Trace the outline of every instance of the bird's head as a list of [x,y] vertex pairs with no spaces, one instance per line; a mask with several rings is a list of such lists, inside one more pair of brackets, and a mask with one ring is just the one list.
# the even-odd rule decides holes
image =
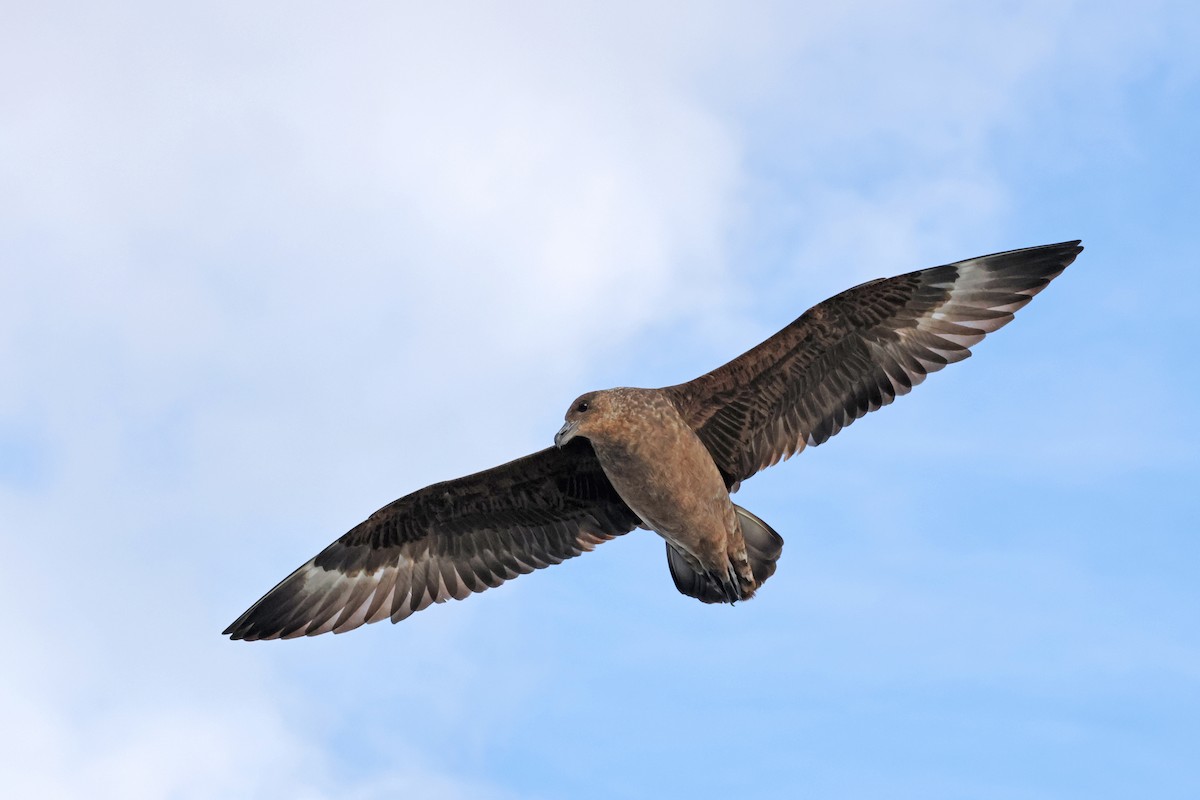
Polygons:
[[628,435],[631,422],[636,426],[636,421],[654,410],[657,391],[627,387],[617,387],[584,394],[574,400],[565,414],[565,422],[554,438],[556,446],[562,447],[577,436],[588,439],[594,444],[622,439]]
[[555,445],[561,448],[578,435],[582,435],[586,438],[590,429],[594,426],[597,419],[602,416],[606,404],[604,391],[596,391],[583,394],[572,402],[565,415],[565,422],[554,438]]

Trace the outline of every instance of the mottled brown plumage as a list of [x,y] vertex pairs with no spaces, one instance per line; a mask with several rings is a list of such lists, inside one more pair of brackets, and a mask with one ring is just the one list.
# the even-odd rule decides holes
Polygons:
[[[590,441],[601,466],[620,497],[644,525],[663,537],[674,557],[670,562],[678,586],[685,573],[687,578],[680,590],[703,599],[731,602],[752,597],[757,586],[739,519],[722,476],[707,449],[680,414],[668,394],[658,389],[619,388],[584,395],[573,404],[555,441],[561,446],[581,436]],[[783,544],[780,539],[769,562],[771,572]],[[700,591],[685,590],[698,580]]]
[[688,383],[659,389],[621,388],[583,395],[571,405],[554,447],[477,474],[426,487],[380,509],[271,590],[224,632],[236,639],[284,638],[344,631],[386,618],[397,621],[436,602],[459,598],[579,554],[638,526],[657,531],[667,542],[668,564],[679,591],[710,603],[748,599],[774,571],[783,542],[767,524],[729,500],[741,481],[808,446],[821,444],[856,419],[904,394],[931,372],[970,356],[969,348],[1000,327],[1076,258],[1082,249],[1077,241],[1001,253],[865,283],[818,304],[773,337],[723,366]]

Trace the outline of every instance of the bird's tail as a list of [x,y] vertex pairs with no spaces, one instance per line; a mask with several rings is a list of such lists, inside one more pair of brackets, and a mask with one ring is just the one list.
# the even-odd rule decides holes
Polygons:
[[783,547],[783,538],[758,517],[740,506],[734,505],[743,536],[755,584],[751,591],[740,596],[730,596],[734,592],[732,576],[720,576],[696,570],[679,551],[667,543],[668,564],[677,589],[682,593],[708,603],[724,603],[739,599],[748,599],[774,572]]
[[778,560],[781,555],[784,543],[782,537],[765,522],[749,511],[735,504],[734,508],[740,523],[757,589],[775,572]]

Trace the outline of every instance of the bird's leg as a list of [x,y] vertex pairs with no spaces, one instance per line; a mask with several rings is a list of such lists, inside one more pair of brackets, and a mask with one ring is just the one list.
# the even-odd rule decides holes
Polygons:
[[732,561],[729,561],[727,569],[729,583],[728,583],[731,593],[730,606],[735,605],[738,600],[742,599],[741,585],[741,581],[736,568]]

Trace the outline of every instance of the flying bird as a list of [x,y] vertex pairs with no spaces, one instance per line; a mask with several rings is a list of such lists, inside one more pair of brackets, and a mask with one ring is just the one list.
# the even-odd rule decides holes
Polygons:
[[707,603],[732,603],[750,598],[774,572],[784,541],[768,524],[730,500],[742,481],[810,446],[820,445],[855,420],[907,393],[930,373],[971,356],[970,348],[1005,324],[1083,251],[1079,240],[994,254],[860,284],[816,305],[778,333],[723,366],[689,382],[657,389],[617,388],[583,394],[571,404],[551,447],[486,471],[425,487],[381,508],[283,580],[223,632],[234,639],[274,639],[344,632],[385,618],[397,622],[426,607],[494,587],[517,576],[564,561],[639,527],[653,531],[665,539],[668,566],[678,591]]

